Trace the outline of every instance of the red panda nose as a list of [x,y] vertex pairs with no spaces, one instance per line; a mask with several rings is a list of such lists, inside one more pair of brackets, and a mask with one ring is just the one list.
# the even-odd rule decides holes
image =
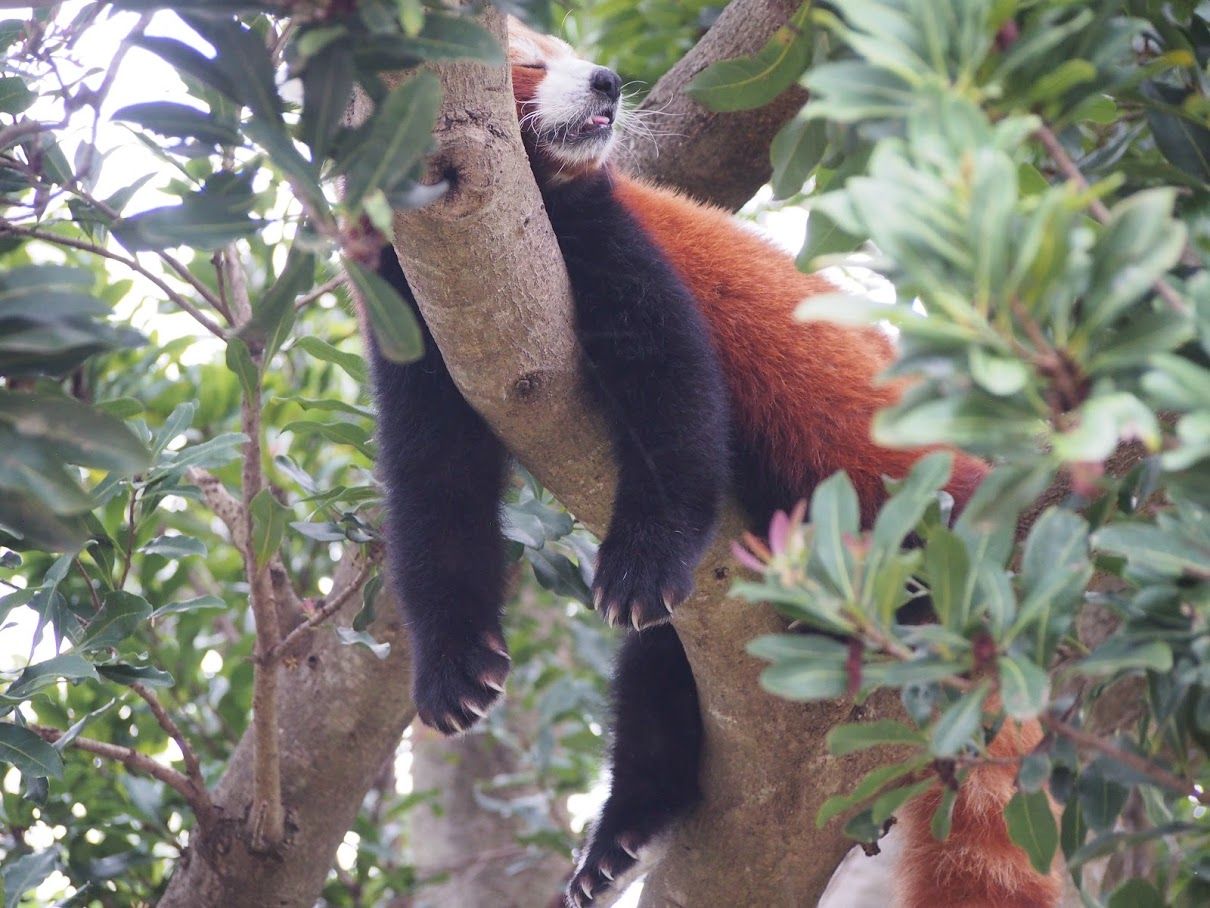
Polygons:
[[590,77],[590,85],[593,90],[603,95],[611,101],[615,102],[619,99],[622,83],[618,74],[612,70],[605,67],[596,67]]

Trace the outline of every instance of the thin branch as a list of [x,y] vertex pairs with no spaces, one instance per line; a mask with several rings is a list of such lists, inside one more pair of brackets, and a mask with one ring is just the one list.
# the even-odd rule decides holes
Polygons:
[[201,791],[207,790],[201,771],[199,759],[194,749],[153,691],[144,684],[136,682],[130,685],[133,691],[145,701],[161,727],[177,744],[185,764],[187,777],[196,790]]
[[[1052,130],[1043,124],[1034,134],[1046,149],[1048,153],[1065,176],[1086,192],[1091,186],[1074,161],[1068,154]],[[1191,312],[1188,302],[1169,284],[1164,279],[1158,279],[1153,285],[1156,292],[1177,312],[1187,315]],[[1110,210],[1098,199],[1091,199],[1089,207],[1096,219],[1104,225],[1110,218]]]
[[[245,540],[243,551],[256,636],[253,712],[255,751],[253,770],[253,803],[250,818],[250,838],[253,850],[274,851],[284,839],[284,810],[281,785],[278,707],[277,666],[266,657],[279,645],[281,633],[267,559],[262,563],[255,552],[252,502],[265,486],[262,468],[261,376],[259,369],[254,372],[252,387],[246,388],[241,408],[243,430],[248,439],[242,470],[242,512]],[[251,318],[251,307],[240,269],[228,250],[223,261],[229,265],[227,272],[228,302],[238,319]]]
[[[239,500],[229,492],[219,479],[204,469],[188,468],[185,472],[185,479],[201,490],[203,499],[209,508],[226,526],[234,544],[241,552],[245,550],[247,543],[246,525],[243,514],[243,507]],[[275,553],[270,558],[268,566],[276,602],[284,614],[300,614],[305,611],[300,598],[290,582],[288,574],[279,554]]]
[[[151,757],[126,746],[120,746],[83,737],[77,737],[71,741],[70,746],[101,757],[121,763],[129,770],[157,779],[182,795],[193,810],[201,824],[208,825],[214,814],[214,805],[205,787],[198,789],[185,774],[158,762]],[[31,724],[29,728],[45,740],[53,744],[65,733],[57,729]]]
[[268,664],[277,660],[283,652],[287,652],[297,640],[312,629],[335,615],[368,581],[375,565],[374,559],[367,558],[357,574],[344,589],[324,602],[301,624],[295,627],[276,645],[260,657]]
[[295,304],[295,310],[300,311],[324,295],[335,290],[346,283],[346,278],[342,273],[332,278],[300,297]]
[[159,277],[144,267],[135,259],[125,256],[93,243],[66,237],[34,228],[22,227],[0,219],[0,236],[19,236],[32,239],[39,239],[53,244],[89,252],[119,262],[147,279],[159,289],[176,305],[191,316],[208,331],[223,340],[227,340],[226,332],[190,302],[169,286]]
[[1192,799],[1203,805],[1210,805],[1210,791],[1203,790],[1192,782],[1174,774],[1147,759],[1120,748],[1099,736],[1069,724],[1051,715],[1044,714],[1039,718],[1044,727],[1071,740],[1082,747],[1095,750],[1147,777],[1160,786]]
[[73,559],[73,564],[80,574],[89,593],[95,612],[99,614],[103,609],[103,605],[92,581],[78,556]]

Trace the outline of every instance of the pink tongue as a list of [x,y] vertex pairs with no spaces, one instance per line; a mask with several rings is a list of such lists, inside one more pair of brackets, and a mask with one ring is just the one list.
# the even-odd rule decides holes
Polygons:
[[591,124],[599,126],[609,125],[610,121],[607,116],[600,115],[596,115],[591,118]]

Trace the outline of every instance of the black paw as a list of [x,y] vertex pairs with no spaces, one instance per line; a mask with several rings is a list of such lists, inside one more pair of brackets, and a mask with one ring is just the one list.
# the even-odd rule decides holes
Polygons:
[[697,556],[689,551],[685,538],[677,539],[678,531],[618,531],[610,533],[600,547],[593,586],[593,605],[610,626],[631,626],[637,630],[666,622],[675,607],[685,600],[693,589],[692,572]]
[[617,835],[594,834],[592,841],[569,884],[565,895],[569,908],[583,908],[593,903],[594,898],[613,885],[615,879],[632,869],[637,862],[639,849],[643,843],[638,835],[633,833]]
[[447,735],[453,735],[464,731],[485,716],[503,692],[511,661],[502,638],[497,634],[488,631],[477,640],[452,642],[417,647],[413,686],[413,699],[421,722]]

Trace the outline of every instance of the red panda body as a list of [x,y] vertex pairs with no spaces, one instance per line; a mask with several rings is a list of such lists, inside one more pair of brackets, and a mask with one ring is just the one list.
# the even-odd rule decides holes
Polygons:
[[[605,165],[619,111],[620,80],[615,73],[577,58],[565,44],[515,24],[509,29],[513,84],[523,139],[571,280],[588,397],[601,410],[620,469],[612,522],[601,546],[593,588],[595,606],[611,624],[634,625],[621,647],[614,683],[615,726],[610,755],[612,788],[567,891],[569,905],[582,908],[636,864],[639,850],[698,802],[702,729],[693,676],[667,614],[687,596],[728,484],[758,525],[776,508],[790,508],[838,469],[853,480],[867,526],[886,497],[883,476],[902,477],[926,450],[894,450],[875,445],[869,434],[874,413],[897,400],[903,385],[877,381],[895,352],[879,330],[794,320],[794,311],[803,298],[836,290],[822,277],[799,273],[791,257],[720,210],[615,173]],[[424,359],[404,366],[385,361],[370,338],[370,356],[379,411],[379,465],[387,495],[387,551],[393,582],[402,601],[413,647],[413,694],[422,720],[448,734],[461,732],[485,713],[501,693],[509,663],[500,621],[504,565],[496,503],[507,474],[505,449],[458,392],[426,327]],[[1058,897],[1054,879],[1035,873],[1008,837],[999,811],[1012,793],[1014,772],[1004,765],[973,771],[958,797],[949,841],[934,842],[927,825],[936,796],[921,797],[905,811],[908,845],[900,877],[903,908],[1050,907]],[[987,471],[983,462],[956,451],[949,491],[961,507]],[[1020,755],[1036,743],[1038,731],[1009,724],[993,744],[993,753]],[[406,277],[387,247],[379,272],[416,307]]]

